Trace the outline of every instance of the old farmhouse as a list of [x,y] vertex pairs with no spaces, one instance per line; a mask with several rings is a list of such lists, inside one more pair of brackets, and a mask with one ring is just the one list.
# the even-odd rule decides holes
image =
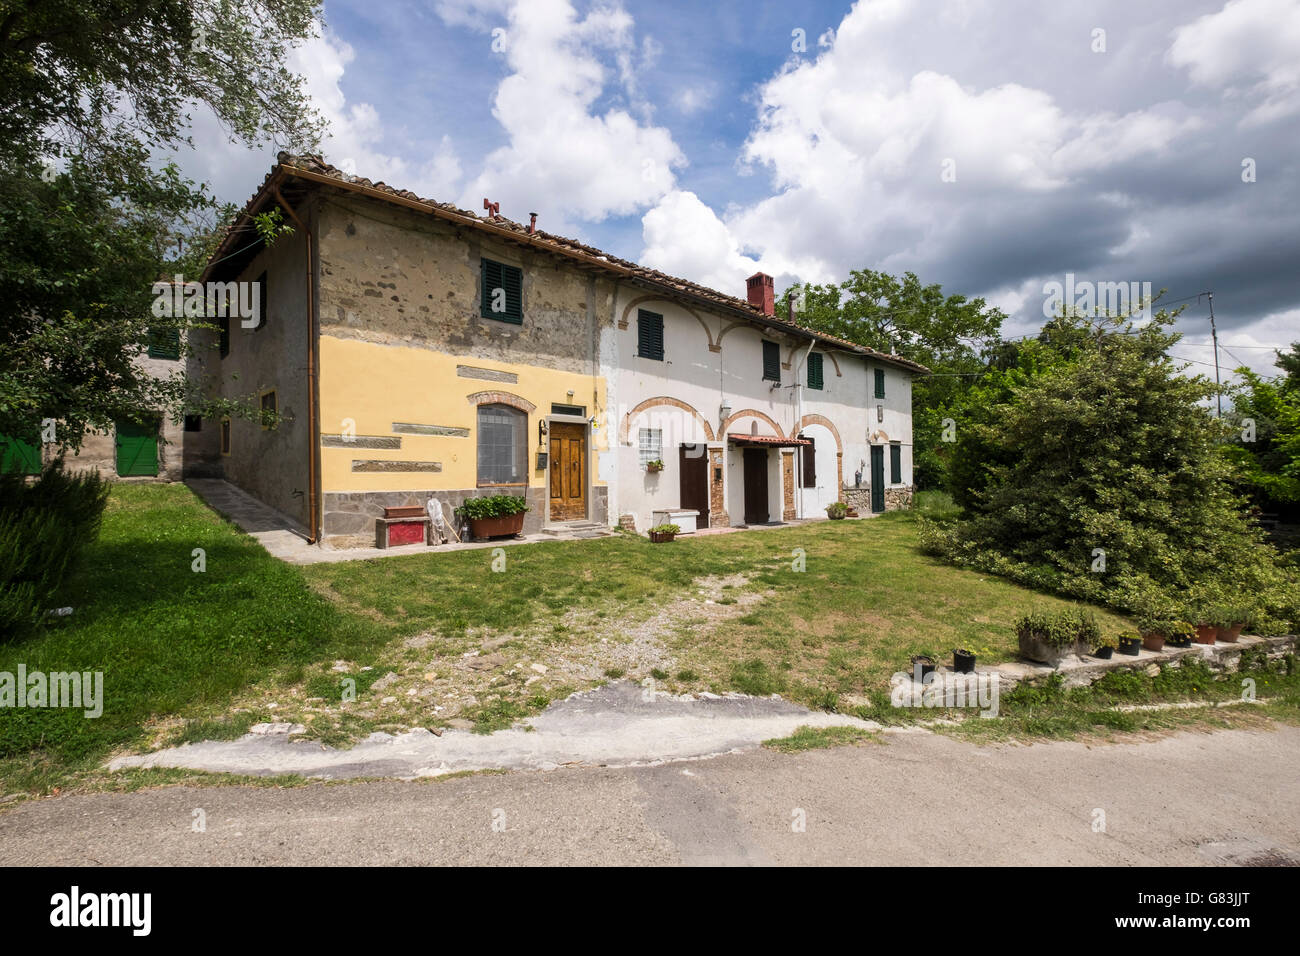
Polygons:
[[[342,172],[317,158],[283,155],[232,226],[200,281],[259,282],[261,314],[255,325],[227,318],[215,339],[193,350],[191,370],[231,396],[256,393],[284,418],[277,429],[244,420],[187,423],[181,446],[184,474],[223,477],[281,513],[310,540],[331,547],[375,546],[377,520],[387,507],[421,505],[434,496],[452,509],[467,497],[506,492],[528,499],[525,533],[585,523],[642,530],[669,517],[685,529],[758,524],[825,515],[825,505],[840,500],[864,513],[907,506],[912,490],[911,384],[922,365],[799,327],[789,303],[776,303],[772,277],[757,273],[740,299],[501,217],[491,203],[483,216]],[[278,208],[294,230],[269,247],[258,239],[251,217]]]

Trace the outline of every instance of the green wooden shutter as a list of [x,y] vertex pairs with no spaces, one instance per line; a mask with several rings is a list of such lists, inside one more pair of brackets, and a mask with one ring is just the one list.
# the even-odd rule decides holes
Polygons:
[[901,446],[897,444],[890,444],[890,481],[894,484],[898,484],[902,482],[901,454]]
[[148,348],[147,353],[150,358],[177,360],[180,356],[180,336],[179,329],[173,328],[164,328],[158,329],[150,328],[148,335]]
[[875,398],[881,399],[885,398],[885,374],[883,369],[874,369],[875,393]]
[[117,472],[119,476],[153,476],[158,474],[158,431],[157,424],[142,424],[127,420],[116,421],[116,431]]
[[763,340],[763,380],[780,381],[780,369],[779,346],[774,342]]
[[638,357],[661,361],[664,359],[663,320],[662,315],[639,309],[638,316]]
[[32,433],[29,440],[4,435],[0,435],[0,473],[37,474],[41,471],[41,447],[36,433]]
[[823,363],[824,359],[822,353],[811,353],[808,358],[808,387],[811,389],[822,390],[824,386],[824,368]]
[[[481,260],[482,284],[480,313],[482,317],[522,325],[522,272],[519,268],[505,265],[485,258]],[[504,311],[493,312],[493,292],[498,289],[503,289],[505,298]]]

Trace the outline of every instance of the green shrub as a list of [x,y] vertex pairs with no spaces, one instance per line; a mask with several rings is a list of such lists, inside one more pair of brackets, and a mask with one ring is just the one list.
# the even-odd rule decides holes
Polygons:
[[1101,638],[1101,631],[1092,613],[1077,609],[1051,613],[1032,611],[1017,618],[1013,626],[1018,638],[1036,638],[1051,647],[1058,648],[1068,647],[1077,643],[1086,643],[1090,648],[1097,646]]
[[455,511],[456,515],[475,520],[509,516],[525,512],[529,510],[523,497],[501,494],[466,499]]
[[53,605],[58,589],[97,536],[108,495],[108,483],[93,472],[68,474],[60,458],[49,465],[30,484],[23,476],[14,474],[0,475],[0,640],[11,639],[40,625]]

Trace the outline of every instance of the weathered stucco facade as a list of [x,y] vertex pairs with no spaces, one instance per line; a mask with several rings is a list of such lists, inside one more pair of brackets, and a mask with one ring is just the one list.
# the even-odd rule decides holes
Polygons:
[[[913,363],[810,331],[774,314],[770,277],[751,277],[748,300],[703,288],[490,214],[484,217],[341,173],[316,159],[282,156],[203,277],[267,283],[266,324],[250,330],[231,322],[228,354],[202,353],[197,371],[226,396],[274,393],[282,425],[268,430],[253,422],[230,422],[227,449],[204,433],[186,445],[186,468],[214,470],[298,523],[309,537],[331,547],[374,546],[385,508],[441,501],[445,515],[470,497],[509,493],[527,499],[526,532],[578,522],[646,530],[654,512],[693,507],[710,526],[817,516],[831,501],[855,499],[854,472],[867,474],[867,509],[901,506],[911,493],[911,376],[926,371]],[[295,230],[268,247],[249,241],[251,216],[280,208]],[[661,321],[652,355],[642,351],[643,312]],[[869,477],[884,452],[885,476]],[[646,468],[650,454],[662,460],[662,468]]]

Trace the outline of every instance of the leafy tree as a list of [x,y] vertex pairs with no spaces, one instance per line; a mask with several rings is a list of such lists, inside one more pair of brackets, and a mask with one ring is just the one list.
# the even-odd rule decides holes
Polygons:
[[900,278],[870,269],[854,270],[843,283],[795,286],[791,291],[800,301],[800,321],[804,326],[883,352],[898,354],[929,367],[934,375],[913,381],[914,480],[919,488],[942,486],[947,467],[948,447],[943,441],[943,420],[948,409],[957,404],[971,382],[984,369],[976,346],[996,340],[1005,315],[979,298],[969,299],[961,295],[944,295],[939,284],[924,285],[911,271]]
[[1234,443],[1228,447],[1227,454],[1244,489],[1262,506],[1295,512],[1300,504],[1300,344],[1295,344],[1289,352],[1278,352],[1278,364],[1286,374],[1270,378],[1263,377],[1246,368],[1236,369],[1244,382],[1232,390],[1234,411],[1229,417],[1237,431]]
[[[210,106],[234,141],[272,140],[305,149],[314,146],[323,122],[310,107],[303,79],[287,69],[291,48],[311,35],[320,10],[316,0],[95,0],[49,0],[40,4],[0,0],[0,434],[30,434],[39,419],[56,418],[58,444],[77,448],[85,428],[107,428],[115,418],[140,418],[146,410],[251,413],[247,403],[202,403],[182,373],[162,382],[140,372],[135,363],[151,333],[183,330],[193,319],[159,319],[150,314],[153,282],[177,271],[195,278],[218,224],[204,221],[216,208],[211,194],[153,159],[156,150],[188,144],[189,112],[196,102]],[[177,236],[198,241],[177,249]]]
[[1246,517],[1230,483],[1230,467],[1219,449],[1228,427],[1210,416],[1204,404],[1216,388],[1206,378],[1183,376],[1166,352],[1181,337],[1169,329],[1176,315],[1161,311],[1148,325],[1136,327],[1129,318],[1062,318],[1055,325],[1073,334],[1047,336],[1023,347],[1016,368],[992,373],[971,395],[985,410],[967,422],[959,438],[953,472],[956,496],[964,508],[963,518],[947,527],[927,526],[926,544],[959,562],[1008,575],[1036,586],[1133,609],[1157,594],[1174,594],[1208,586],[1258,601],[1260,626],[1287,627],[1300,617],[1296,587]]

